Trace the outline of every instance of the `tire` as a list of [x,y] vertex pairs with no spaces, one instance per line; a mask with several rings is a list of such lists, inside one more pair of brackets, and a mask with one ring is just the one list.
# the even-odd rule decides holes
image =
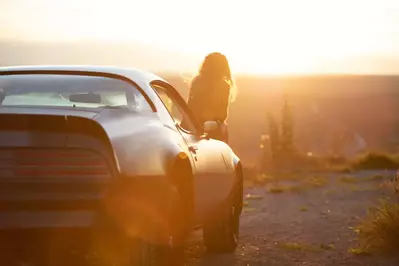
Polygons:
[[227,203],[224,207],[222,211],[219,219],[209,222],[204,226],[203,231],[204,242],[208,252],[213,253],[230,253],[234,252],[237,247],[238,243],[239,231],[239,226],[241,210],[240,211],[241,205],[240,199],[243,197],[239,194],[242,191],[241,186],[238,186],[232,198]]
[[[182,232],[170,230],[173,232],[168,241],[164,235],[158,234],[160,226],[156,224],[150,225],[148,232],[153,232],[155,241],[147,239],[129,237],[125,231],[115,225],[116,224],[110,219],[103,216],[96,220],[98,221],[93,235],[94,243],[93,248],[94,254],[92,262],[88,265],[109,266],[184,266],[185,243],[186,237]],[[185,215],[176,215],[181,212],[180,201],[173,203],[170,213],[170,225],[178,222],[182,225],[182,221],[175,220]],[[176,237],[179,241],[173,241]]]

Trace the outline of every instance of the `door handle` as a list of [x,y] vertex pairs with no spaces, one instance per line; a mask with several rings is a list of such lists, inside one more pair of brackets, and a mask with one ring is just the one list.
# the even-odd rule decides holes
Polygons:
[[195,146],[189,146],[188,148],[191,153],[196,154],[196,151],[199,149]]

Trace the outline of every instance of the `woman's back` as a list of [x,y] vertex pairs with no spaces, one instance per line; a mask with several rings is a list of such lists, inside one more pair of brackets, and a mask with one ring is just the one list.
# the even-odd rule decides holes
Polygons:
[[226,120],[228,115],[228,109],[232,94],[233,82],[229,65],[226,57],[220,53],[211,53],[206,57],[201,66],[197,75],[191,82],[188,104],[189,108],[191,109],[199,123],[203,124],[207,121],[216,121],[219,125],[219,129],[212,138],[215,138],[227,142],[228,137]]
[[199,75],[194,78],[191,84],[189,97],[188,102],[189,107],[192,111],[201,124],[207,121],[216,121],[223,122],[227,119],[228,113],[229,98],[230,92],[230,87],[228,83],[224,80],[218,79],[211,79]]

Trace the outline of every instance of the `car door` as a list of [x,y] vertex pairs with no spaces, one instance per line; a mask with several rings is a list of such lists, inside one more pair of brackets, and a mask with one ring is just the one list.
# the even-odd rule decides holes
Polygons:
[[158,83],[152,86],[160,97],[174,121],[179,132],[187,145],[188,151],[192,158],[195,168],[194,181],[195,189],[196,215],[199,220],[220,203],[229,194],[234,182],[232,174],[227,171],[227,166],[222,155],[222,151],[224,147],[224,143],[214,140],[208,138],[203,134],[201,126],[197,124],[195,120],[182,97],[177,92],[173,87],[168,84],[162,83]]

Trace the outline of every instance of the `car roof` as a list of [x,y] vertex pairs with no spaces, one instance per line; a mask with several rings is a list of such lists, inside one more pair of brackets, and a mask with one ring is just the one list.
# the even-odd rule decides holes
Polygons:
[[139,86],[146,91],[150,82],[154,80],[159,80],[166,81],[155,74],[151,72],[134,68],[119,67],[115,66],[93,65],[30,65],[28,66],[16,66],[0,67],[0,74],[6,72],[14,72],[37,71],[70,71],[83,72],[104,73],[118,75],[123,76],[135,82]]

